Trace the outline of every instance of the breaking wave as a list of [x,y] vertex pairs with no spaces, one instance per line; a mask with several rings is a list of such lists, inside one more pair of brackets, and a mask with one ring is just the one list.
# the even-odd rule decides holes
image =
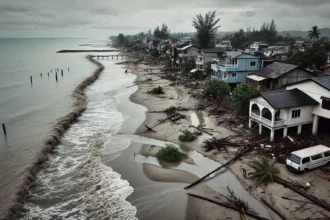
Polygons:
[[[2,219],[15,219],[21,217],[24,219],[60,219],[64,218],[69,219],[93,219],[97,218],[126,219],[134,219],[137,210],[129,203],[125,201],[126,197],[132,193],[133,189],[127,181],[120,179],[120,175],[114,172],[111,168],[106,166],[101,163],[101,154],[105,146],[111,140],[111,135],[117,131],[121,124],[120,120],[115,121],[115,125],[111,125],[105,126],[106,120],[102,119],[102,114],[98,114],[97,120],[93,116],[93,123],[98,123],[99,126],[93,126],[89,123],[85,123],[85,129],[81,130],[79,123],[74,123],[87,108],[87,98],[84,89],[97,80],[104,68],[102,64],[94,60],[91,55],[86,57],[98,67],[91,76],[87,78],[77,86],[73,93],[76,100],[74,104],[74,110],[57,121],[47,138],[43,142],[40,148],[40,152],[36,156],[33,162],[26,170],[20,186],[15,194],[15,198]],[[88,120],[89,114],[94,114],[92,109],[85,117],[81,117],[81,121]],[[71,126],[70,132],[66,133],[63,140],[60,139]],[[118,114],[118,111],[109,111],[108,114]],[[52,155],[51,162],[45,163],[49,159],[49,155]],[[102,111],[101,107],[94,111]],[[50,154],[55,151],[57,154]],[[62,140],[63,144],[59,144]]]

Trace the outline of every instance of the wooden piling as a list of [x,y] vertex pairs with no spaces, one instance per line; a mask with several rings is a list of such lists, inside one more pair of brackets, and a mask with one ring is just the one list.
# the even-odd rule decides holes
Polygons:
[[3,130],[5,137],[7,135],[6,130],[5,124],[3,122],[2,124]]
[[30,78],[31,84],[33,84],[33,80],[31,75]]
[[69,73],[69,69],[68,67],[68,71]]
[[52,74],[52,69],[50,71]]
[[63,78],[63,69],[61,69],[61,74]]
[[41,79],[42,77],[42,73],[40,73]]
[[49,72],[47,72],[48,77],[49,79]]
[[55,79],[56,77],[56,83],[58,80],[57,74],[56,72]]

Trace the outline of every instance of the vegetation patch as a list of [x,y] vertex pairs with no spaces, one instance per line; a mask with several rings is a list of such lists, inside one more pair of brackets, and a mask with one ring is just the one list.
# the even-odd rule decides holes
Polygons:
[[148,93],[153,94],[164,94],[164,92],[163,87],[159,86],[157,87],[156,87],[148,91]]
[[214,99],[220,98],[222,99],[230,94],[230,86],[225,82],[218,80],[212,79],[207,82],[204,87],[204,96],[208,96],[210,98],[216,98]]
[[249,87],[247,84],[243,83],[241,84],[240,84],[234,89],[233,94],[233,102],[238,108],[240,110],[247,114],[248,114],[249,110],[249,103],[251,98],[257,94],[257,91],[253,88]]
[[273,178],[279,174],[280,174],[280,172],[279,168],[275,166],[275,164],[265,157],[262,157],[257,160],[253,161],[252,164],[255,169],[255,171],[250,174],[250,178],[255,181],[258,183],[256,184],[273,182]]
[[191,142],[195,140],[197,136],[196,137],[196,133],[190,131],[186,129],[187,130],[180,131],[183,133],[179,136],[179,140],[183,142]]
[[173,163],[177,162],[181,162],[183,160],[188,158],[188,154],[185,153],[175,146],[170,144],[167,144],[165,147],[158,151],[158,152],[156,155],[157,159],[164,161]]

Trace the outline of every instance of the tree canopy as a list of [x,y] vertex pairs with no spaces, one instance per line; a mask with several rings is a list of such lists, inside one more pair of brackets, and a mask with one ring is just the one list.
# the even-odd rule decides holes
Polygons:
[[314,43],[312,47],[308,48],[303,52],[298,52],[293,55],[286,60],[286,62],[293,64],[299,65],[300,67],[305,68],[319,69],[323,66],[326,65],[327,58],[327,54],[326,54],[330,49],[330,44],[326,42],[320,42],[318,41]]
[[170,32],[170,31],[167,25],[166,24],[162,24],[161,29],[158,25],[155,29],[154,32],[154,36],[157,38],[164,39],[168,39]]
[[321,34],[318,26],[316,25],[311,28],[313,29],[309,31],[308,37],[309,37],[311,41],[313,41],[317,39],[319,39],[319,38]]
[[246,84],[244,83],[240,83],[242,84],[237,85],[233,92],[233,102],[238,108],[246,113],[248,113],[249,109],[249,106],[250,98],[257,94],[257,92],[254,88],[250,87]]
[[215,44],[215,40],[217,31],[220,26],[216,26],[220,20],[220,18],[216,19],[216,11],[210,11],[203,16],[202,14],[195,15],[197,16],[193,19],[193,26],[196,30],[196,40],[198,45],[202,48],[212,48]]

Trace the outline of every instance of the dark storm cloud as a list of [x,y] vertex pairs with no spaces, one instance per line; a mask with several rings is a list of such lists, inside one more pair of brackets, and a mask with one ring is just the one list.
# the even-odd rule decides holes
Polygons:
[[154,28],[164,22],[168,25],[173,32],[190,32],[194,31],[191,21],[194,16],[199,13],[205,14],[207,11],[216,10],[217,15],[220,19],[221,31],[230,31],[237,30],[241,28],[254,27],[259,28],[263,22],[268,22],[274,18],[279,30],[288,30],[297,29],[308,30],[312,25],[317,24],[321,27],[325,27],[330,16],[330,0],[209,0],[202,1],[198,0],[169,0],[165,1],[161,0],[92,0],[0,0],[0,36],[9,36],[11,32],[22,36],[26,33],[33,33],[37,36],[47,36],[47,33],[55,33],[51,30],[61,30],[59,33],[78,36],[86,35],[91,36],[106,36],[120,32],[131,34],[142,31],[146,31],[150,28]]

